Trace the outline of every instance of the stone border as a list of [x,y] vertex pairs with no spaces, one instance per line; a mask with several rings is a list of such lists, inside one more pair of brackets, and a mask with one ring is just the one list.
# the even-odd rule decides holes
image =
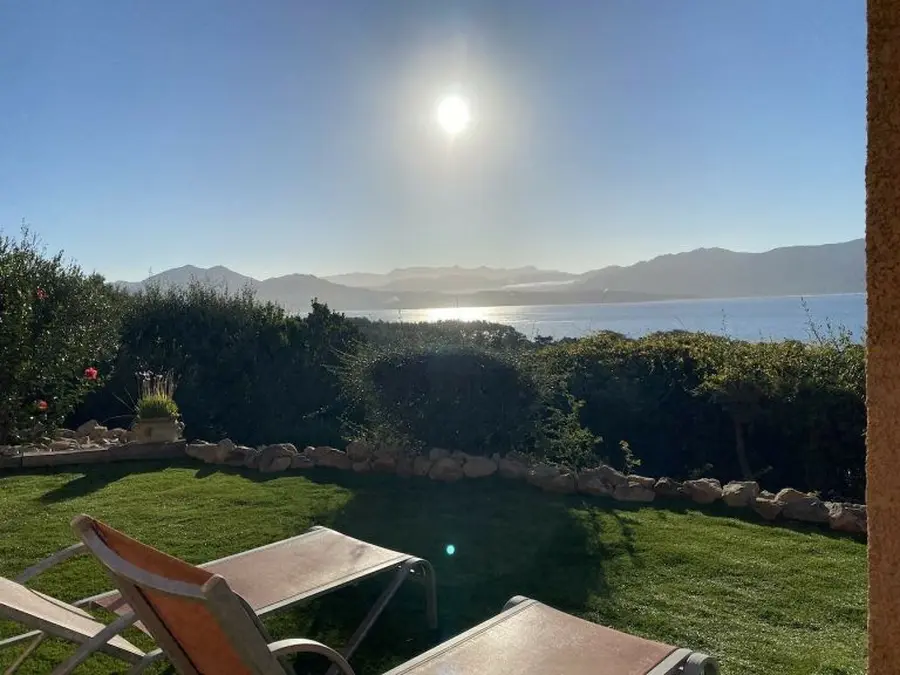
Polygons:
[[174,459],[186,457],[185,449],[186,441],[182,440],[169,443],[143,443],[131,442],[113,447],[93,448],[43,452],[35,451],[27,451],[12,455],[0,456],[0,469],[13,469],[47,467],[127,461],[159,459]]
[[515,452],[487,457],[433,447],[427,454],[420,454],[389,446],[352,441],[344,451],[328,446],[308,447],[301,451],[288,442],[254,448],[238,445],[227,438],[218,443],[177,441],[172,443],[140,443],[129,440],[129,432],[122,429],[108,429],[91,420],[74,431],[58,430],[55,439],[43,439],[42,445],[5,449],[0,455],[0,469],[13,469],[156,459],[175,459],[187,456],[212,464],[246,468],[268,473],[324,467],[360,473],[383,473],[407,477],[416,476],[449,483],[464,479],[479,479],[497,474],[506,479],[526,482],[546,492],[607,497],[624,503],[650,503],[658,498],[682,500],[705,505],[721,501],[731,508],[752,510],[767,521],[780,520],[828,525],[832,530],[854,534],[867,534],[867,510],[865,505],[823,501],[814,495],[787,488],[775,494],[763,491],[755,481],[734,481],[722,486],[717,479],[703,478],[681,482],[672,479],[627,475],[611,467],[603,465],[576,472],[565,467],[533,462],[528,456]]
[[186,441],[182,440],[169,443],[150,443],[134,441],[132,432],[119,428],[109,429],[92,420],[83,424],[75,430],[59,429],[50,437],[39,439],[35,444],[23,446],[0,447],[0,469],[9,469],[64,466],[68,465],[102,463],[137,460],[185,458]]
[[426,454],[412,453],[396,447],[371,445],[363,441],[352,441],[344,451],[328,446],[308,447],[299,452],[293,444],[283,443],[254,448],[234,444],[229,438],[218,443],[198,442],[187,444],[185,454],[207,463],[253,469],[265,473],[277,473],[292,469],[323,467],[356,472],[393,474],[403,477],[417,476],[443,482],[482,478],[497,474],[506,479],[524,481],[546,492],[608,497],[626,503],[650,503],[659,498],[685,500],[705,505],[722,501],[730,508],[751,509],[767,521],[781,520],[828,525],[832,530],[854,534],[867,534],[867,510],[865,505],[823,501],[814,495],[787,488],[775,494],[763,491],[755,481],[734,481],[723,486],[717,479],[703,478],[681,482],[665,477],[659,479],[635,475],[626,475],[611,467],[603,465],[577,472],[564,467],[532,462],[529,457],[515,452],[489,457],[469,455],[460,451],[433,448]]

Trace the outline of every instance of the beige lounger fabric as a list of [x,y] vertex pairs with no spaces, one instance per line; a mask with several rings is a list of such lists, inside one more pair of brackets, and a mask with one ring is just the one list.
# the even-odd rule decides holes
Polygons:
[[[200,565],[202,569],[226,577],[230,587],[244,599],[258,615],[263,615],[388,569],[409,559],[409,555],[364,542],[327,528],[316,528],[301,535]],[[122,606],[118,594],[112,594],[97,601],[98,605],[112,609],[120,614],[129,611],[128,606]]]
[[[37,628],[51,635],[80,643],[91,638],[104,629],[105,625],[95,620],[85,611],[46,595],[40,593],[8,579],[0,577],[0,615],[29,626]],[[101,650],[124,660],[132,662],[144,656],[143,652],[123,638],[114,636]]]
[[528,600],[461,635],[390,671],[385,675],[445,675],[458,673],[487,675],[645,675],[674,651],[674,647],[629,635],[583,620],[532,600]]

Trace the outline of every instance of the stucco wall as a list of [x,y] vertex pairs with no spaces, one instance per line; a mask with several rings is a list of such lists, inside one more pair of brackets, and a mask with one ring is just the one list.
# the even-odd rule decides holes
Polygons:
[[867,282],[868,294],[868,402],[867,461],[869,526],[869,672],[873,675],[895,675],[900,672],[900,505],[900,491],[896,488],[900,465],[900,0],[868,0],[868,95],[867,99],[868,151],[866,173]]

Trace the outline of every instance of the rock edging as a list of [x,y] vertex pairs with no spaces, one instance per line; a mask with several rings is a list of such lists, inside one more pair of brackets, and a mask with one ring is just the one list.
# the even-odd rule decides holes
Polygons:
[[185,454],[207,463],[246,467],[268,473],[324,467],[360,473],[391,473],[404,477],[416,476],[449,483],[465,479],[475,480],[496,475],[508,480],[524,481],[546,492],[608,497],[621,502],[649,503],[658,499],[681,499],[704,505],[722,502],[732,509],[751,509],[767,521],[781,520],[829,525],[832,530],[854,534],[865,534],[868,530],[866,505],[823,501],[814,495],[787,488],[775,494],[763,491],[755,481],[733,481],[723,485],[717,479],[703,478],[680,482],[667,477],[655,478],[626,474],[606,465],[576,471],[563,467],[532,461],[528,456],[514,452],[486,457],[434,447],[425,454],[411,453],[398,448],[372,445],[360,440],[352,441],[344,451],[328,446],[308,447],[300,451],[290,442],[253,448],[234,444],[229,438],[217,443],[198,441],[186,445]]
[[34,468],[148,459],[172,459],[184,457],[186,442],[182,440],[169,443],[146,443],[135,441],[131,431],[120,428],[108,428],[91,419],[74,430],[58,429],[50,436],[44,437],[31,444],[16,446],[0,446],[0,469]]
[[626,474],[605,465],[575,471],[564,467],[534,461],[528,456],[515,452],[488,457],[472,455],[456,450],[432,448],[424,455],[398,448],[354,440],[343,450],[328,446],[309,446],[300,451],[292,443],[278,443],[255,448],[239,445],[226,438],[214,444],[206,441],[162,443],[136,443],[126,429],[109,429],[92,419],[75,430],[60,430],[30,446],[0,446],[0,468],[26,468],[147,459],[167,459],[188,456],[210,464],[240,467],[271,474],[320,467],[360,473],[386,473],[406,477],[426,477],[432,480],[450,483],[462,480],[476,480],[496,475],[508,480],[524,481],[547,493],[584,495],[609,498],[626,503],[649,503],[658,499],[683,500],[705,505],[721,502],[731,508],[752,510],[766,521],[790,521],[827,525],[834,531],[864,535],[867,531],[867,510],[865,505],[821,500],[818,496],[786,488],[775,494],[763,491],[755,481],[733,481],[723,485],[717,479],[701,478],[680,482],[667,477],[655,478]]

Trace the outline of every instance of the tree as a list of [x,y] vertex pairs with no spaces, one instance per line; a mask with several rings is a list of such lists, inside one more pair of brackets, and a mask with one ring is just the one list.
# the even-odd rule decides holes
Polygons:
[[103,365],[107,363],[117,348],[120,295],[98,275],[86,275],[78,266],[64,261],[61,253],[48,257],[36,238],[25,229],[17,239],[0,234],[0,444],[23,441],[41,435],[58,426],[80,401],[104,379]]

